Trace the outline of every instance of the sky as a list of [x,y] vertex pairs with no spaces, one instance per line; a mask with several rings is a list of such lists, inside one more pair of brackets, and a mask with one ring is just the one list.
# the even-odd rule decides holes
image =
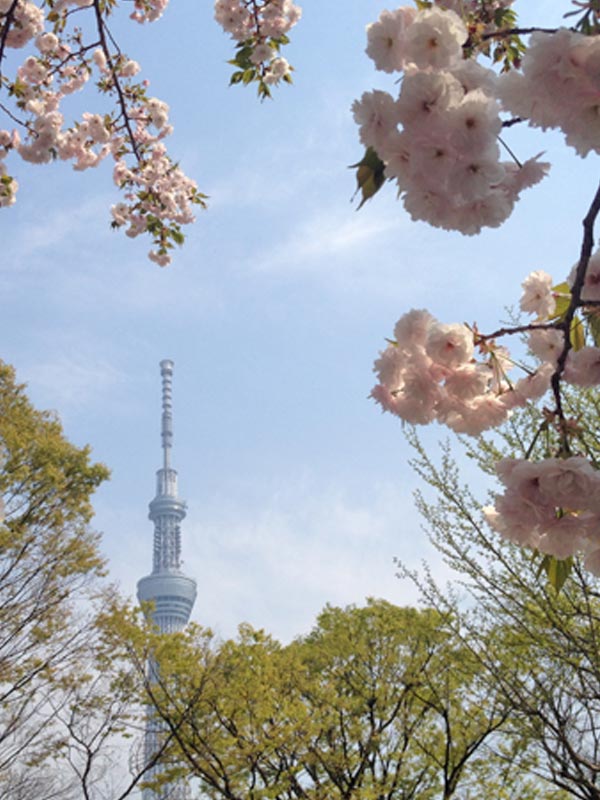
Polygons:
[[[363,155],[350,110],[353,100],[372,88],[393,89],[391,77],[375,71],[365,52],[365,26],[391,5],[377,0],[304,0],[303,14],[285,54],[295,68],[293,85],[276,89],[273,100],[260,103],[252,87],[228,87],[233,44],[212,19],[212,2],[173,2],[161,20],[143,28],[128,22],[125,8],[118,11],[113,26],[123,50],[140,63],[151,93],[169,103],[174,130],[168,150],[211,198],[168,268],[161,269],[146,259],[147,242],[110,230],[109,207],[120,199],[112,186],[110,164],[78,174],[62,163],[41,167],[12,162],[20,187],[17,204],[0,212],[3,360],[14,365],[36,406],[57,411],[72,442],[91,445],[94,458],[110,466],[113,477],[97,492],[95,520],[112,579],[122,593],[133,598],[137,580],[151,570],[152,526],[146,515],[160,464],[160,359],[174,360],[174,463],[189,513],[183,524],[184,570],[198,581],[198,596],[192,618],[226,636],[234,635],[238,623],[248,622],[285,640],[308,631],[324,604],[347,605],[374,595],[402,605],[417,602],[416,589],[395,577],[394,556],[415,567],[425,558],[442,578],[446,572],[428,543],[411,498],[418,485],[399,421],[381,413],[368,396],[373,385],[372,364],[399,316],[411,308],[427,308],[443,322],[478,322],[482,330],[491,330],[519,300],[521,281],[534,269],[544,269],[561,281],[578,258],[582,221],[595,188],[596,164],[567,151],[559,134],[510,128],[506,139],[523,160],[544,150],[553,167],[546,181],[524,193],[511,218],[499,229],[468,238],[411,221],[389,185],[358,212],[351,200],[355,186],[350,166]],[[569,3],[516,0],[522,23],[558,24]],[[431,450],[446,433],[433,428],[422,433]],[[94,96],[74,100],[93,112]]]

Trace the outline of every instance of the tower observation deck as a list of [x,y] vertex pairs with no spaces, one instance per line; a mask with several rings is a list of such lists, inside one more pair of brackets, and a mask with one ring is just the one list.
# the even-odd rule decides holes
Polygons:
[[[160,632],[166,634],[182,630],[189,620],[196,596],[196,582],[181,571],[181,523],[186,515],[186,503],[178,497],[177,472],[171,465],[171,453],[173,440],[172,393],[173,361],[164,359],[160,364],[162,383],[162,415],[161,430],[163,465],[157,472],[156,495],[149,505],[149,517],[154,526],[152,572],[138,581],[137,594],[140,603],[149,604],[151,617]],[[144,753],[145,763],[149,763],[158,750],[163,729],[159,720],[151,712],[147,720],[144,741]],[[143,789],[143,800],[185,800],[189,797],[187,786],[178,781],[164,786],[158,791]],[[160,774],[160,764],[148,771],[147,779]]]

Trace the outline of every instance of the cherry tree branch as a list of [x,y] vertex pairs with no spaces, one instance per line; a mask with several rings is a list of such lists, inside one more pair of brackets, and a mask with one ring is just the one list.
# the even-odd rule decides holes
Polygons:
[[70,61],[82,58],[89,51],[101,46],[100,40],[87,45],[82,45],[80,49],[67,55],[50,70],[47,75],[52,76],[61,72],[62,68]]
[[520,117],[516,117],[509,120],[506,120],[502,122],[502,127],[504,128],[508,128],[513,126],[513,125],[521,123],[527,121]]
[[22,127],[29,129],[30,127],[26,121],[19,118],[4,104],[0,102],[0,110],[9,118],[14,122]]
[[556,322],[548,322],[546,323],[531,323],[513,327],[503,327],[489,334],[481,334],[477,333],[476,338],[476,343],[488,341],[508,335],[530,332],[534,330],[541,330],[556,329],[560,325]]
[[101,48],[106,59],[107,65],[110,71],[113,84],[117,94],[121,115],[133,153],[139,163],[143,160],[137,144],[128,111],[127,100],[119,79],[117,71],[107,41],[107,35],[112,41],[112,36],[108,30],[105,23],[100,6],[100,0],[94,0],[94,7],[98,34]]
[[536,32],[554,34],[560,29],[556,28],[549,28],[532,27],[528,28],[516,28],[502,29],[486,33],[481,36],[481,40],[486,41],[491,39],[504,38],[515,36],[528,35]]
[[582,224],[584,230],[580,256],[571,291],[571,299],[564,317],[559,326],[564,331],[564,347],[557,361],[557,366],[551,380],[551,384],[556,406],[556,412],[561,428],[561,437],[567,453],[569,450],[567,438],[563,429],[565,420],[562,402],[560,381],[565,367],[567,356],[572,347],[570,332],[576,310],[584,304],[581,299],[586,273],[594,245],[594,225],[600,211],[600,184]]
[[13,21],[15,11],[18,4],[19,0],[13,0],[8,10],[4,15],[2,32],[0,34],[0,84],[2,77],[2,62],[4,58],[4,53],[9,32],[11,28],[11,24]]

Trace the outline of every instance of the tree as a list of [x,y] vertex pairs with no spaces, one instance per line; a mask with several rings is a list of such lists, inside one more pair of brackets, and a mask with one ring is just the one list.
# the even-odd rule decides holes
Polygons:
[[[573,797],[595,800],[600,796],[599,764],[600,746],[600,691],[599,652],[600,598],[596,583],[576,557],[573,561],[570,581],[564,582],[570,565],[554,564],[553,584],[561,586],[560,591],[538,580],[545,558],[541,553],[533,557],[509,542],[497,538],[486,523],[483,506],[463,480],[449,444],[445,446],[440,465],[427,454],[412,431],[409,437],[416,450],[414,465],[425,482],[436,491],[431,499],[422,491],[416,498],[431,540],[455,574],[462,591],[468,593],[461,604],[427,572],[419,575],[402,567],[402,573],[417,582],[427,602],[447,614],[452,609],[455,631],[481,665],[480,680],[500,696],[508,711],[506,731],[523,744],[518,760],[524,770],[542,777]],[[494,474],[494,464],[503,456],[522,457],[529,448],[530,430],[540,423],[540,413],[530,409],[515,415],[497,437],[463,442],[464,451],[486,474]],[[586,416],[593,423],[599,411],[594,394],[570,392],[564,397],[567,414]],[[592,458],[597,454],[600,443],[597,436],[588,438]],[[532,457],[541,457],[546,446],[542,439],[536,442]]]
[[[199,779],[205,796],[230,800],[269,798],[276,800],[325,800],[450,798],[482,791],[499,798],[538,797],[541,784],[516,767],[518,749],[507,746],[497,755],[507,720],[505,702],[480,681],[480,663],[454,633],[443,612],[398,607],[372,599],[365,608],[325,608],[312,632],[284,647],[263,632],[242,625],[238,640],[215,643],[209,632],[196,628],[173,636],[141,635],[136,623],[127,631],[121,611],[106,623],[122,649],[137,666],[141,690],[171,739],[166,749],[166,770],[157,783],[171,779],[177,770]],[[150,677],[145,667],[150,652],[156,667]]]
[[74,603],[105,567],[97,547],[97,535],[88,527],[92,512],[90,498],[95,488],[109,475],[105,467],[91,462],[89,448],[76,448],[65,439],[59,421],[50,414],[36,411],[26,398],[23,387],[15,383],[13,369],[0,363],[0,487],[4,519],[0,525],[0,776],[16,763],[34,759],[49,751],[48,737],[53,715],[48,713],[50,693],[71,677],[88,639],[86,624],[79,621]]
[[106,794],[101,788],[103,765],[113,756],[120,737],[140,722],[140,710],[131,707],[126,672],[119,676],[98,633],[94,600],[106,569],[98,548],[98,536],[89,525],[92,517],[91,495],[109,475],[105,466],[91,461],[89,447],[75,447],[65,437],[58,419],[51,413],[37,411],[28,400],[23,386],[16,383],[13,369],[0,362],[0,490],[2,517],[0,524],[0,793],[11,800],[23,800],[42,795],[46,798],[125,798],[140,778],[139,773],[128,780],[124,789]]
[[[365,608],[326,608],[319,617],[314,631],[300,643],[309,676],[301,691],[319,725],[315,744],[309,749],[315,761],[315,774],[322,773],[323,796],[345,798],[368,796],[387,798],[451,798],[460,790],[467,793],[471,784],[488,786],[488,792],[500,797],[503,790],[498,784],[500,766],[491,756],[490,743],[505,721],[505,710],[492,693],[479,691],[478,667],[468,650],[456,642],[445,616],[429,609],[399,608],[383,601],[370,601]],[[519,796],[528,794],[517,774],[503,789],[519,787]]]

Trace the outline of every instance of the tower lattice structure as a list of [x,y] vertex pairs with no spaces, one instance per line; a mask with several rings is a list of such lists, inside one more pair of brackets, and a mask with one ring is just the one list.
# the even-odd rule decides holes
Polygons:
[[[137,583],[138,602],[148,604],[153,622],[161,633],[168,634],[182,630],[189,620],[196,596],[196,582],[181,571],[181,523],[186,515],[186,503],[178,497],[177,472],[171,465],[171,453],[173,441],[172,395],[173,361],[164,359],[160,364],[162,383],[162,411],[161,432],[163,465],[157,472],[156,495],[149,505],[149,519],[154,523],[153,556],[152,572]],[[144,740],[144,763],[149,763],[160,747],[161,739],[165,732],[159,720],[149,711]],[[143,789],[143,800],[188,800],[187,786],[180,781],[167,783],[159,790]],[[148,771],[146,778],[150,779],[160,774],[160,764]],[[154,668],[151,663],[148,670],[151,676]]]

